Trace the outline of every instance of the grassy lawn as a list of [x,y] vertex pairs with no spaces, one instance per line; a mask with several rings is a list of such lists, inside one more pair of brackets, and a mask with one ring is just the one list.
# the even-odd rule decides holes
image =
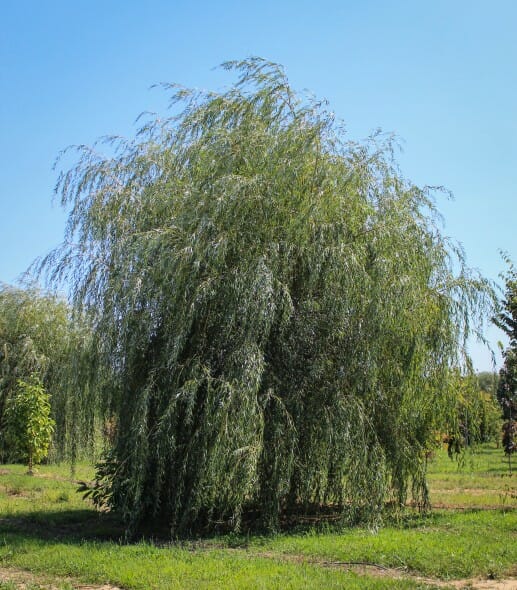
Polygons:
[[[433,588],[440,582],[476,578],[508,578],[517,576],[517,527],[516,478],[509,478],[501,449],[484,448],[467,457],[460,468],[440,451],[430,465],[431,500],[446,507],[424,517],[412,512],[376,532],[361,528],[322,532],[312,530],[272,536],[227,536],[174,544],[157,544],[148,540],[132,544],[120,543],[122,528],[111,516],[97,513],[77,494],[67,466],[43,466],[35,477],[26,476],[24,467],[16,465],[0,466],[0,581],[0,590],[49,588],[68,589],[84,584],[108,584],[127,589],[305,588],[400,589]],[[89,478],[91,470],[86,466],[79,466],[75,479]]]
[[431,490],[431,502],[436,506],[501,508],[505,506],[517,508],[517,475],[509,476],[508,461],[501,448],[497,449],[492,446],[485,445],[466,454],[459,462],[450,460],[444,451],[437,453],[433,460],[429,463],[428,480]]

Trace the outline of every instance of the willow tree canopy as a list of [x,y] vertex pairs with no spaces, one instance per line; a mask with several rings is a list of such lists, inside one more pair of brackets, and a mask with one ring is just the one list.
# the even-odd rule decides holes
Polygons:
[[95,313],[97,345],[104,362],[97,372],[107,378],[118,430],[108,462],[102,469],[108,489],[106,500],[126,518],[130,531],[153,518],[169,524],[172,534],[184,534],[223,521],[237,528],[244,510],[257,515],[265,526],[276,527],[282,512],[331,503],[351,517],[378,515],[386,499],[404,503],[410,486],[417,501],[426,502],[422,454],[450,407],[446,386],[451,367],[462,361],[460,351],[471,311],[484,303],[483,283],[470,278],[461,258],[439,231],[431,194],[401,177],[393,161],[392,141],[379,135],[359,144],[349,141],[324,104],[294,94],[281,67],[255,58],[223,65],[239,75],[236,84],[224,93],[201,92],[170,85],[172,117],[147,121],[134,140],[111,139],[108,157],[81,146],[76,165],[60,177],[57,190],[70,213],[65,243],[43,262],[53,278],[72,282],[75,301]]

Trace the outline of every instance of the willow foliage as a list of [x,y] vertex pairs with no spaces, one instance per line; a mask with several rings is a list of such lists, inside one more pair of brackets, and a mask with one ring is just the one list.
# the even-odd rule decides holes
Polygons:
[[154,518],[169,525],[172,534],[184,534],[223,521],[238,528],[244,510],[252,510],[266,526],[276,527],[282,512],[332,503],[350,517],[376,517],[386,500],[405,501],[410,489],[417,502],[427,502],[422,452],[453,406],[447,388],[451,367],[462,363],[461,347],[469,328],[469,314],[485,305],[485,284],[469,276],[458,253],[440,233],[431,193],[402,179],[392,159],[392,142],[379,134],[362,143],[351,143],[324,104],[294,94],[281,67],[255,58],[223,65],[239,75],[236,84],[224,93],[201,92],[170,85],[172,117],[146,121],[134,140],[109,139],[111,155],[101,157],[94,148],[80,147],[77,164],[59,177],[57,191],[70,213],[65,243],[42,263],[53,279],[71,281],[76,302],[95,314],[97,347],[118,428],[108,463],[101,469],[109,504],[122,513],[131,531]]
[[33,287],[17,288],[0,284],[0,455],[4,458],[13,458],[17,455],[6,440],[6,407],[17,395],[20,381],[31,383],[35,380],[45,390],[52,394],[52,415],[57,424],[52,451],[53,458],[75,458],[79,451],[83,452],[92,447],[95,417],[102,415],[97,409],[102,405],[93,399],[95,391],[89,389],[92,361],[90,354],[91,346],[91,333],[84,320],[78,316],[73,320],[70,307],[63,299],[49,293],[45,293]]

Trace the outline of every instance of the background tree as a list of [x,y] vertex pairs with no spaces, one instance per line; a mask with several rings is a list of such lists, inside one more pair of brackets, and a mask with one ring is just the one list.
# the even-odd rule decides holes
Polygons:
[[[95,392],[88,389],[88,378],[93,360],[89,353],[90,332],[84,319],[78,314],[73,320],[70,308],[63,299],[32,287],[16,288],[0,284],[0,431],[5,429],[5,406],[18,390],[20,380],[28,384],[34,375],[45,390],[52,391],[52,414],[57,426],[54,441],[54,454],[58,457],[75,457],[79,448],[92,447],[93,425],[96,405]],[[0,451],[4,458],[9,457],[10,451],[3,436],[0,440]]]
[[501,426],[501,417],[500,406],[497,399],[497,395],[499,380],[499,375],[495,372],[480,372],[476,374],[477,380],[477,395],[479,401],[477,406],[479,410],[479,442],[485,442],[496,441],[499,446]]
[[517,271],[509,258],[505,256],[505,260],[508,265],[508,272],[504,275],[505,285],[505,298],[502,302],[501,310],[493,322],[505,332],[509,339],[509,347],[503,352],[504,364],[500,371],[497,396],[502,408],[505,421],[503,425],[503,435],[502,439],[504,452],[508,457],[510,474],[512,470],[511,463],[512,454],[517,450],[517,355]]
[[[450,422],[447,437],[449,457],[460,454],[467,447],[484,442],[499,441],[501,430],[501,410],[495,395],[495,387],[497,374],[485,373],[476,375],[472,374],[463,375],[456,370],[451,380],[456,401],[456,410],[455,419]],[[481,383],[486,389],[481,387]]]
[[60,176],[57,190],[70,213],[65,243],[42,262],[52,280],[72,283],[74,302],[93,315],[98,361],[94,375],[103,380],[118,427],[108,461],[99,471],[109,504],[123,515],[130,531],[153,519],[168,523],[172,534],[183,534],[224,522],[237,529],[243,512],[249,509],[269,528],[277,527],[281,512],[333,503],[349,518],[377,518],[387,498],[404,504],[409,489],[418,503],[427,503],[424,454],[430,440],[456,407],[450,391],[450,367],[461,363],[472,308],[481,317],[489,289],[465,267],[462,252],[441,235],[430,189],[419,188],[402,178],[393,162],[393,140],[378,134],[362,143],[350,142],[323,103],[294,94],[281,67],[256,58],[223,65],[238,74],[238,82],[225,93],[201,92],[170,85],[172,116],[146,122],[133,140],[109,139],[109,155],[80,146],[77,164]]
[[16,391],[7,401],[6,408],[6,417],[5,438],[11,451],[20,455],[21,459],[28,462],[28,474],[33,476],[33,468],[35,464],[39,464],[48,454],[55,423],[51,416],[50,397],[37,377],[33,375],[29,382],[18,380]]
[[478,385],[481,390],[487,393],[491,394],[496,398],[497,393],[499,377],[497,372],[483,371],[476,374]]
[[502,443],[504,452],[508,458],[509,474],[512,475],[512,456],[517,450],[517,421],[509,419],[504,422],[503,427]]
[[505,299],[503,299],[500,311],[494,320],[494,323],[505,332],[509,339],[509,346],[503,353],[504,363],[499,376],[499,383],[497,393],[498,399],[502,407],[505,418],[514,420],[517,416],[517,272],[513,264],[509,258],[505,255],[504,259],[508,266],[508,270],[503,277],[505,284]]

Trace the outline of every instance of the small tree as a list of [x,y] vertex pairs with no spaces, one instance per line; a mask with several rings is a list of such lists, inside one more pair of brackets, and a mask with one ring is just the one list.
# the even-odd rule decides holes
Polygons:
[[50,396],[45,390],[40,380],[33,376],[29,382],[18,380],[17,389],[13,397],[8,400],[6,411],[7,426],[6,431],[7,442],[14,452],[22,456],[28,463],[28,474],[33,476],[33,466],[47,456],[55,423],[50,414]]
[[504,423],[503,428],[503,434],[502,439],[504,452],[508,456],[509,474],[512,475],[512,462],[511,460],[513,452],[514,454],[517,450],[517,422],[510,419]]
[[500,372],[497,394],[498,400],[501,405],[505,422],[503,426],[503,449],[508,457],[510,474],[512,469],[511,464],[511,457],[517,448],[516,442],[517,434],[517,307],[517,270],[509,258],[505,256],[504,260],[509,266],[507,273],[503,276],[505,283],[505,298],[502,302],[502,309],[493,322],[505,332],[509,339],[509,347],[503,352],[504,364]]

